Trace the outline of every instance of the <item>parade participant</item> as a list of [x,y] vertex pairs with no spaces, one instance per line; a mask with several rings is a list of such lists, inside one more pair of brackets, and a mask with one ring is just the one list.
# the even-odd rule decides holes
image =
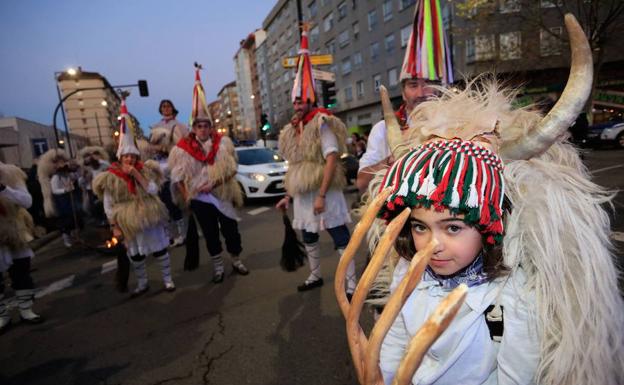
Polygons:
[[[428,40],[425,35],[426,30],[418,26],[422,24],[422,18],[414,17],[412,28],[406,49],[400,76],[402,103],[396,115],[403,133],[402,138],[406,140],[409,136],[407,130],[411,113],[416,106],[434,95],[435,85],[445,85],[453,83],[453,72],[444,30],[437,31],[439,38],[435,39],[430,46],[427,46]],[[365,154],[360,158],[356,185],[361,193],[365,192],[368,185],[377,171],[384,170],[392,164],[394,160],[391,154],[391,144],[387,142],[385,121],[383,119],[374,125],[370,132]],[[383,86],[380,92],[387,93]],[[433,68],[429,64],[433,62]]]
[[69,248],[73,246],[73,242],[71,232],[75,230],[82,218],[77,204],[79,197],[77,193],[75,184],[78,179],[77,172],[77,166],[71,162],[62,150],[56,149],[52,149],[43,154],[38,163],[38,175],[44,199],[44,209],[45,213],[48,218],[56,218],[58,227],[62,234],[64,245]]
[[150,137],[151,150],[153,155],[153,159],[159,163],[162,172],[165,177],[165,182],[162,187],[159,194],[161,200],[166,206],[169,212],[170,220],[169,232],[172,246],[179,246],[183,244],[186,238],[187,226],[187,221],[184,217],[182,210],[173,202],[171,190],[170,176],[170,172],[167,164],[169,153],[179,140],[188,134],[188,128],[176,119],[178,112],[170,100],[165,99],[160,102],[159,112],[164,118],[153,126],[152,125]]
[[151,254],[156,258],[160,265],[165,291],[175,291],[175,285],[171,277],[170,260],[168,251],[169,241],[165,229],[168,215],[165,207],[158,197],[159,187],[163,180],[158,164],[150,159],[143,164],[140,160],[140,152],[137,147],[124,97],[121,106],[120,138],[117,153],[118,162],[113,163],[107,171],[97,176],[93,182],[93,190],[104,203],[104,209],[115,238],[122,239],[137,279],[137,286],[133,293],[134,297],[144,293],[149,289],[146,267],[146,257]]
[[[180,140],[170,153],[168,162],[171,173],[171,182],[174,186],[174,200],[180,204],[189,206],[201,228],[214,268],[212,282],[217,283],[223,282],[225,269],[221,254],[223,250],[219,234],[219,230],[225,239],[226,248],[230,256],[233,270],[240,275],[247,275],[249,271],[240,258],[242,250],[241,239],[237,223],[238,216],[235,207],[242,206],[243,198],[241,189],[235,179],[237,168],[237,159],[233,144],[229,137],[220,135],[215,128],[207,106],[199,72],[202,66],[196,66],[195,82],[192,113],[192,132]],[[189,232],[186,239],[187,251],[187,259],[198,261],[199,251],[195,226],[189,226]]]
[[31,265],[31,259],[35,255],[26,243],[33,239],[34,224],[30,215],[26,210],[31,205],[32,199],[26,188],[26,174],[17,167],[0,162],[0,334],[10,326],[11,318],[7,308],[7,302],[4,298],[4,289],[3,275],[6,270],[10,277],[21,319],[28,323],[39,323],[43,321],[42,317],[33,312],[32,308],[34,299],[34,284],[30,273]]
[[96,195],[92,192],[92,182],[95,177],[101,173],[106,171],[110,165],[109,155],[102,147],[96,146],[88,146],[83,148],[78,152],[77,161],[81,168],[79,182],[83,190],[83,212],[89,212],[95,219],[101,223],[106,223],[105,215],[103,211],[103,204],[98,200]]
[[[299,291],[306,291],[323,285],[320,262],[319,232],[327,229],[340,256],[351,237],[346,224],[351,221],[343,190],[346,185],[345,173],[340,162],[340,155],[346,151],[346,129],[344,124],[328,110],[316,107],[316,98],[308,51],[308,25],[303,24],[302,31],[300,55],[298,69],[292,92],[292,100],[295,112],[290,124],[286,125],[281,132],[278,145],[280,154],[290,163],[285,179],[287,195],[276,204],[277,209],[288,209],[291,197],[293,201],[294,218],[292,223],[293,228],[302,230],[304,244],[311,273],[302,285],[297,286]],[[349,268],[347,292],[352,294],[356,282],[354,262]]]
[[[350,304],[343,295],[338,278],[335,290],[341,309],[347,320],[349,343],[360,383],[437,384],[621,384],[624,380],[624,323],[623,302],[617,286],[618,271],[611,251],[609,219],[601,205],[613,196],[592,181],[575,148],[560,139],[583,107],[591,90],[592,68],[591,51],[584,33],[572,15],[564,16],[572,50],[572,67],[568,84],[557,104],[546,117],[526,109],[513,110],[514,91],[502,89],[495,79],[478,78],[457,93],[440,89],[442,95],[415,108],[410,128],[419,133],[416,148],[395,154],[397,160],[383,176],[378,190],[337,270],[337,277],[343,277],[348,263],[376,215],[389,222]],[[367,292],[392,246],[391,275],[381,275],[378,282],[391,291],[381,316],[367,341],[357,320]],[[389,135],[400,135],[398,123],[388,119]]]

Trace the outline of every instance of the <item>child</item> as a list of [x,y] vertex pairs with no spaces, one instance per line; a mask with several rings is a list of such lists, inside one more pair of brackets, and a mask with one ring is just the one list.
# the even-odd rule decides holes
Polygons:
[[148,161],[144,164],[139,161],[140,153],[136,146],[133,136],[126,127],[127,111],[124,99],[121,109],[122,121],[120,144],[117,153],[120,163],[113,163],[108,171],[97,176],[93,182],[93,190],[103,201],[106,215],[111,225],[113,236],[123,238],[130,261],[133,266],[137,279],[137,286],[133,293],[134,297],[144,293],[149,289],[145,260],[147,255],[152,254],[160,263],[165,290],[174,292],[175,286],[171,277],[168,249],[169,239],[165,231],[168,216],[165,206],[158,198],[159,184],[163,178],[158,165],[155,161]]

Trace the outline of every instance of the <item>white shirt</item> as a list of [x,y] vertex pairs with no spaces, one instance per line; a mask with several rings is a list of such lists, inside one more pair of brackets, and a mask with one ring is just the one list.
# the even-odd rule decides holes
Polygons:
[[[412,379],[412,384],[502,384],[534,384],[533,380],[539,360],[539,341],[536,329],[536,320],[530,315],[529,306],[534,306],[534,299],[521,295],[525,280],[523,271],[516,271],[507,281],[501,293],[500,289],[505,280],[501,279],[469,288],[465,301],[455,318],[428,351]],[[421,281],[409,297],[383,342],[380,358],[380,365],[386,385],[391,383],[410,340],[439,303],[449,292],[443,290],[436,281]],[[503,307],[504,330],[501,343],[491,340],[485,319],[484,312],[489,305],[494,303],[500,292],[500,303]],[[405,275],[410,263],[401,257],[394,272],[391,290],[394,291],[400,281]]]
[[74,190],[74,186],[73,182],[76,178],[75,174],[71,173],[65,174],[55,173],[52,177],[50,182],[51,184],[51,189],[52,193],[57,195],[66,193]]
[[367,143],[366,151],[359,160],[359,172],[364,168],[372,166],[387,158],[391,153],[386,137],[386,128],[385,121],[381,120],[374,125],[369,135]]

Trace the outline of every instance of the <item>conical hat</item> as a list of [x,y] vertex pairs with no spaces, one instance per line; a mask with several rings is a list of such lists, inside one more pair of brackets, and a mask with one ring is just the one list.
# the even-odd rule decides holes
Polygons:
[[207,105],[204,89],[202,85],[199,71],[202,69],[201,65],[196,64],[195,77],[195,82],[193,92],[192,110],[190,122],[191,126],[195,121],[206,121],[210,122],[213,127],[214,125],[213,120]]
[[294,80],[291,98],[293,103],[298,98],[305,102],[306,101],[312,104],[316,102],[315,87],[315,80],[313,74],[309,55],[308,36],[309,24],[303,22],[301,37],[301,46],[298,52],[299,56],[297,64],[297,72]]
[[120,110],[120,126],[119,130],[120,136],[118,149],[116,154],[118,159],[123,155],[132,154],[136,155],[140,157],[140,152],[137,147],[136,140],[134,133],[132,129],[132,123],[126,105],[125,98],[122,98]]

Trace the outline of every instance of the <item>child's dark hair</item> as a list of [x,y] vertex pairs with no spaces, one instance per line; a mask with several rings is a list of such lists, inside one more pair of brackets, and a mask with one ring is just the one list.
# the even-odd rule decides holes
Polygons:
[[172,101],[168,99],[164,99],[160,101],[159,108],[158,110],[161,115],[162,113],[162,109],[163,105],[167,103],[167,104],[171,105],[173,113],[173,116],[177,116],[178,115],[178,111],[175,107]]

